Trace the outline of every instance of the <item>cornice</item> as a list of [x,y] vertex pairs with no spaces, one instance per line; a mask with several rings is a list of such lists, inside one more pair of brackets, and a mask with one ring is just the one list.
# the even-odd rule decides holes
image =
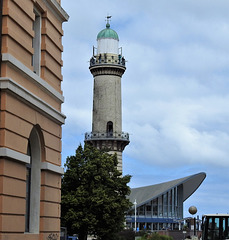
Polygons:
[[113,75],[121,77],[124,73],[126,68],[124,66],[109,64],[97,64],[99,65],[94,65],[89,68],[93,76],[93,77],[101,75]]
[[20,162],[25,164],[29,164],[30,162],[30,156],[29,156],[25,154],[23,154],[8,148],[0,147],[0,157],[4,157],[8,158],[13,159]]
[[103,138],[105,139],[98,138],[100,139],[96,138],[98,139],[85,139],[84,142],[87,143],[88,143],[95,147],[95,148],[102,149],[110,151],[116,151],[123,152],[125,148],[129,143],[130,142],[129,140],[119,139],[111,139]]
[[[30,156],[21,153],[11,149],[3,147],[0,147],[0,157],[7,158],[11,159],[12,160],[25,164],[30,164]],[[64,170],[62,167],[54,165],[54,164],[47,162],[41,162],[40,169],[43,170],[49,171],[62,175],[64,174]]]
[[48,3],[48,7],[49,6],[52,11],[53,9],[54,14],[57,15],[62,22],[67,21],[68,21],[69,17],[69,16],[56,0],[42,0],[47,3]]
[[44,91],[49,95],[54,98],[59,102],[62,103],[64,102],[64,98],[62,94],[57,91],[44,80],[27,67],[17,59],[10,54],[6,53],[3,53],[2,56],[2,62],[8,62],[14,66],[17,69],[27,76],[30,80],[39,85],[42,89]]
[[45,170],[57,173],[58,174],[63,175],[64,173],[64,169],[61,167],[60,167],[48,162],[41,162],[41,170]]
[[15,94],[23,100],[26,104],[31,106],[36,109],[42,114],[45,115],[51,119],[59,124],[64,124],[66,116],[60,112],[32,93],[11,79],[9,78],[0,78],[0,89],[2,90],[9,91]]

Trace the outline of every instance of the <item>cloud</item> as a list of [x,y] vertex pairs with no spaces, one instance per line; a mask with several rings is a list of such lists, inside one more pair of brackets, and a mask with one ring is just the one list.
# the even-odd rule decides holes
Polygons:
[[[183,164],[207,163],[221,166],[229,166],[228,158],[229,152],[227,145],[229,141],[229,132],[225,132],[224,123],[221,127],[220,119],[229,118],[229,112],[225,113],[226,106],[229,99],[213,98],[195,100],[185,99],[176,99],[172,101],[154,101],[150,104],[147,99],[145,104],[141,102],[135,111],[130,110],[130,114],[133,113],[128,119],[128,127],[131,131],[132,143],[127,151],[130,157],[141,159],[143,151],[145,156],[143,161],[148,161],[155,165],[163,165],[170,167],[176,163],[176,166]],[[171,158],[174,159],[171,163]]]

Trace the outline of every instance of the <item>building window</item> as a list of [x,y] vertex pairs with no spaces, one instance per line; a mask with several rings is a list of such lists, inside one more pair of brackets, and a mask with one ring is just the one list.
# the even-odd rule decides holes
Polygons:
[[108,123],[107,121],[107,132],[108,136],[113,136],[113,122],[109,121]]
[[34,52],[32,58],[32,64],[34,73],[35,73],[38,75],[40,75],[40,68],[41,50],[41,14],[35,9],[34,8],[35,19],[33,23],[34,39],[33,37],[32,45]]
[[162,217],[163,215],[163,201],[162,196],[159,196],[158,201],[158,216]]
[[25,223],[25,232],[33,233],[35,234],[39,233],[40,211],[40,190],[41,172],[40,168],[41,160],[41,139],[37,127],[34,127],[32,131],[31,132],[28,143],[28,148],[27,152],[30,157],[30,164],[27,165],[26,168],[27,173],[26,178],[26,202]]
[[163,194],[163,216],[166,217],[168,216],[168,193],[164,193],[166,194]]
[[151,230],[158,230],[158,223],[153,223],[153,229]]
[[175,189],[173,187],[172,191],[171,195],[172,193],[172,217],[176,216],[175,215],[175,195],[174,197],[175,193]]
[[151,206],[151,202],[150,202],[146,204],[146,214],[147,216],[151,216],[151,212],[152,208]]
[[174,216],[177,217],[178,217],[178,208],[177,193],[177,187],[175,187],[174,190]]
[[168,195],[168,216],[171,217],[172,217],[172,190],[169,190]]
[[145,215],[145,206],[143,205],[139,207],[138,210],[138,215]]
[[[26,205],[25,222],[25,232],[29,232],[30,213],[30,207],[31,191],[31,161],[29,165],[28,163],[26,166]],[[28,142],[27,155],[31,156],[31,152],[30,141]]]
[[153,204],[152,202],[153,206],[153,216],[158,216],[158,198],[154,199],[153,200]]

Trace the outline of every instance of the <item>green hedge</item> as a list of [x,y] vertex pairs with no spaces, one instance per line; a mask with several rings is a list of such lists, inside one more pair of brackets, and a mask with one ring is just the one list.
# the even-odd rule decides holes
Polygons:
[[135,232],[131,230],[124,230],[118,234],[117,240],[135,240]]
[[157,233],[154,233],[150,234],[145,234],[142,238],[141,236],[141,240],[173,240],[173,238],[171,236],[161,235]]

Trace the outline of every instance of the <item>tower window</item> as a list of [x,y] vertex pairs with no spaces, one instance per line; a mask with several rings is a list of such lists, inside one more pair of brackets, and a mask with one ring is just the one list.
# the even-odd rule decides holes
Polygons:
[[107,132],[108,136],[113,136],[113,122],[109,121],[108,123],[107,121]]
[[34,51],[34,53],[32,57],[32,64],[34,73],[35,73],[38,75],[40,75],[40,68],[41,50],[41,16],[39,12],[35,9],[34,8],[35,19],[33,23],[34,37],[32,42],[32,46]]

